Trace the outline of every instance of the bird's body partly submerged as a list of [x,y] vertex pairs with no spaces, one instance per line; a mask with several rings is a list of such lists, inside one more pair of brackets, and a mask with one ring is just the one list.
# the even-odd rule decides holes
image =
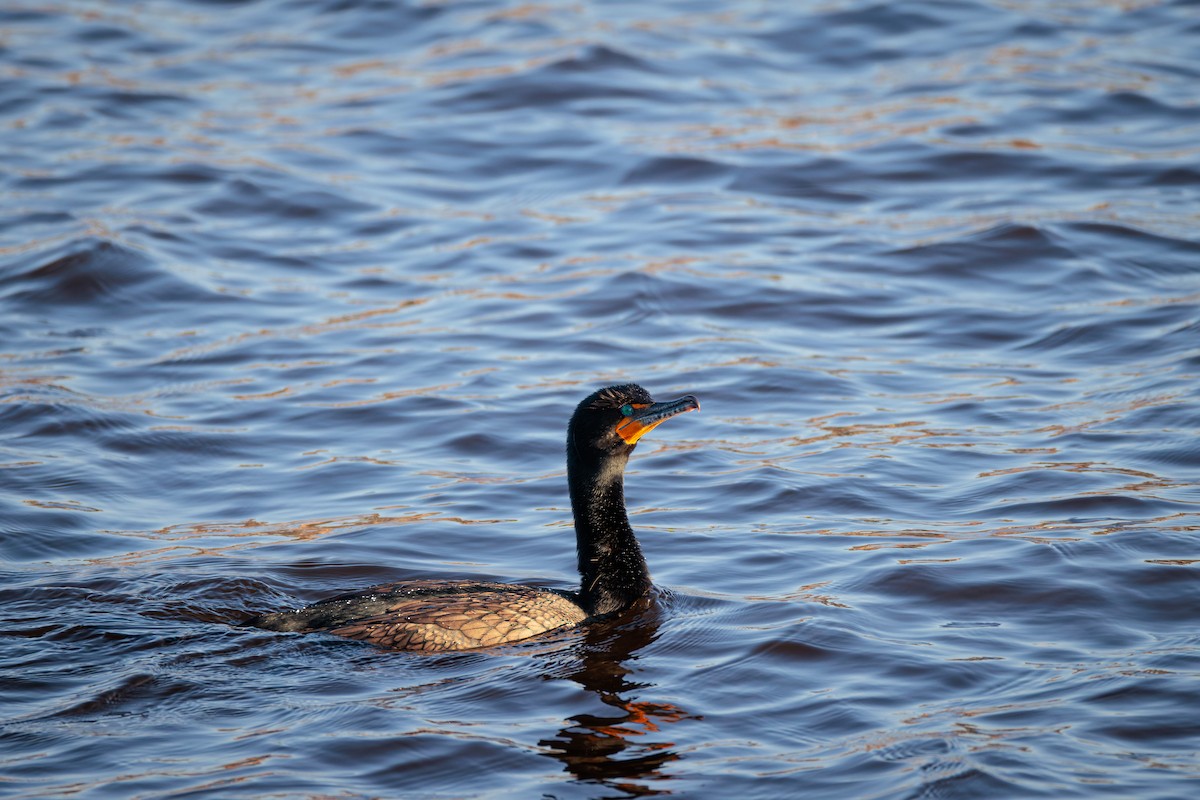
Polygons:
[[647,595],[651,588],[649,572],[628,519],[623,496],[623,475],[628,458],[641,436],[670,417],[700,407],[693,395],[657,404],[641,386],[628,384],[600,389],[581,402],[569,422],[567,440],[567,474],[575,525],[580,588],[576,593],[523,585],[464,580],[416,580],[371,587],[360,592],[333,597],[304,608],[260,615],[247,624],[270,630],[298,632],[324,631],[398,650],[435,651],[471,649],[522,640],[548,631],[620,612]]
[[514,641],[584,621],[588,615],[576,601],[564,594],[525,585],[462,580],[415,580],[372,587],[368,590],[327,599],[306,608],[264,615],[254,622],[257,626],[282,631],[324,631],[350,638],[365,640],[390,649],[435,651],[471,649]]

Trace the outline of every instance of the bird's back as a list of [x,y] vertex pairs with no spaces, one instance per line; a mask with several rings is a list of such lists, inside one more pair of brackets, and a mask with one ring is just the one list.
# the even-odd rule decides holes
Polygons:
[[299,632],[323,631],[397,650],[438,651],[472,649],[522,640],[563,626],[580,624],[588,617],[582,608],[566,595],[532,586],[473,581],[428,580],[379,585],[357,593],[333,597],[302,609],[265,614],[250,621],[251,625],[269,630]]

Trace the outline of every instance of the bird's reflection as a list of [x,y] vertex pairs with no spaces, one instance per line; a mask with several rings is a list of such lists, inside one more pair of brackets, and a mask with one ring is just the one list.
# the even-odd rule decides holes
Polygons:
[[578,660],[555,675],[575,680],[613,710],[611,714],[577,714],[556,736],[539,742],[549,755],[560,760],[578,780],[603,784],[620,792],[614,796],[638,797],[672,793],[668,787],[656,788],[650,784],[670,779],[663,767],[680,758],[673,741],[664,741],[663,727],[689,717],[686,711],[670,703],[658,703],[640,699],[652,685],[631,679],[635,671],[629,662],[637,661],[637,653],[656,638],[663,612],[658,602],[647,599],[616,619],[587,625],[583,641],[576,653]]

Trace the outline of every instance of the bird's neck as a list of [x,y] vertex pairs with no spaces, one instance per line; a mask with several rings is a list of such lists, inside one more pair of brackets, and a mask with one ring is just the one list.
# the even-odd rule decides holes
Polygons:
[[624,609],[646,594],[651,586],[648,570],[626,512],[623,491],[623,474],[626,458],[605,462],[600,469],[584,473],[574,464],[567,465],[577,541],[578,566],[581,577],[580,604],[591,615],[609,614]]

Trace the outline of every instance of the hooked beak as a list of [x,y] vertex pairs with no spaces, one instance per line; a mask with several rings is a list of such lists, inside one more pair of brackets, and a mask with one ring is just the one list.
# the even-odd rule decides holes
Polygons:
[[633,404],[633,413],[616,424],[616,433],[628,444],[633,445],[645,434],[669,418],[688,411],[699,410],[700,406],[698,401],[693,395],[687,395],[675,400],[648,404]]

